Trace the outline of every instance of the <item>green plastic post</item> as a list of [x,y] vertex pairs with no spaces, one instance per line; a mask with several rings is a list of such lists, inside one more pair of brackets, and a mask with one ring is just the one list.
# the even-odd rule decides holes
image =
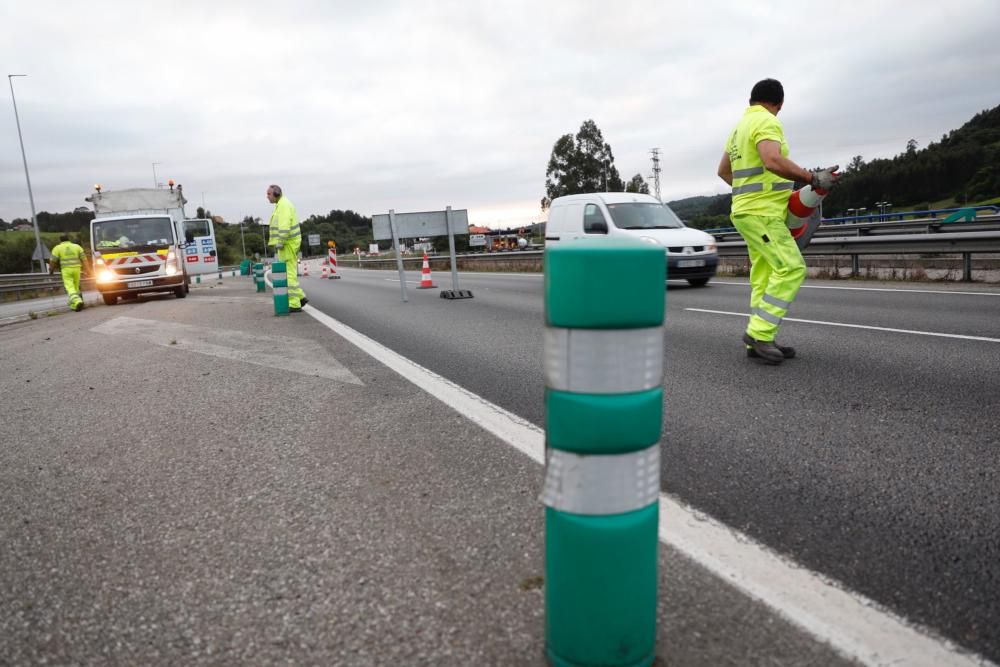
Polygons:
[[265,292],[266,286],[264,279],[264,267],[263,263],[255,263],[253,266],[253,274],[256,286],[256,292]]
[[271,267],[275,316],[289,315],[289,305],[286,266],[286,262],[273,262]]
[[[636,495],[628,511],[566,511],[573,501],[546,499],[546,572],[545,581],[547,658],[556,667],[646,667],[655,659],[658,545],[658,468],[648,493]],[[546,322],[549,329],[586,330],[608,339],[613,350],[617,331],[660,328],[661,340],[665,308],[666,262],[664,248],[640,241],[588,240],[561,242],[546,249],[544,261]],[[602,475],[607,459],[632,462],[637,455],[656,450],[661,435],[663,393],[658,374],[654,385],[622,393],[584,393],[552,387],[547,374],[546,403],[547,489],[550,476],[563,474],[550,469],[558,455],[576,462],[597,462],[595,480],[612,479]],[[588,358],[574,357],[570,350],[546,348],[546,367],[564,353],[573,369],[588,365]],[[603,488],[588,496],[586,487],[575,502],[593,507],[616,495]],[[645,351],[662,359],[662,343]],[[603,376],[595,374],[591,384],[601,385]]]

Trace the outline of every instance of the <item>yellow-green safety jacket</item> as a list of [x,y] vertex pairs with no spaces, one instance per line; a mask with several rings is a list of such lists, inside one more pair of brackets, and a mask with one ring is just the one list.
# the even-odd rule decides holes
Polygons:
[[85,251],[81,246],[70,241],[64,241],[55,246],[51,251],[52,258],[58,262],[60,270],[65,269],[82,268]]
[[279,241],[297,251],[301,244],[301,231],[294,206],[287,197],[283,195],[275,203],[269,226],[269,245],[276,246]]
[[757,144],[765,139],[780,142],[780,155],[787,157],[789,150],[780,120],[760,104],[749,106],[728,139],[725,149],[729,156],[733,175],[732,192],[732,215],[748,215],[785,218],[787,206],[794,184],[766,169],[757,149]]

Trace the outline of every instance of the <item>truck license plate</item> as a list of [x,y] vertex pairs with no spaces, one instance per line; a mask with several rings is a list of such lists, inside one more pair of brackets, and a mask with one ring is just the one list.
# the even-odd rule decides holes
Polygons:
[[699,259],[695,259],[693,260],[680,260],[676,263],[678,268],[686,268],[701,267],[705,266],[705,260]]
[[137,288],[141,287],[152,286],[154,282],[151,280],[143,280],[131,282],[127,285],[131,288]]

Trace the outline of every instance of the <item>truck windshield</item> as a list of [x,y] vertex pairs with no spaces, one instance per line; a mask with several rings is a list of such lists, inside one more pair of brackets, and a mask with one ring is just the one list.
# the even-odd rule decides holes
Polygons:
[[93,237],[95,250],[114,249],[135,250],[166,247],[174,243],[170,219],[158,217],[95,221],[93,225]]
[[623,229],[654,229],[683,228],[683,224],[670,208],[664,204],[644,202],[626,202],[622,203],[606,204],[613,222],[616,227]]

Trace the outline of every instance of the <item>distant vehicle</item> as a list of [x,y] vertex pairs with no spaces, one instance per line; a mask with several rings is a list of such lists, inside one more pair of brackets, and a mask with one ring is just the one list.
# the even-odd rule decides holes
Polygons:
[[551,204],[545,239],[548,244],[570,239],[589,238],[630,237],[663,246],[667,261],[667,279],[685,279],[691,286],[705,286],[715,274],[718,263],[717,246],[714,237],[700,230],[686,227],[668,206],[649,195],[617,192],[570,195],[554,199]]
[[174,188],[172,180],[169,189],[129,189],[117,191],[103,191],[97,185],[96,192],[85,200],[93,204],[95,217],[91,224],[91,242],[97,286],[106,305],[114,305],[119,298],[135,298],[142,293],[173,291],[179,299],[185,297],[189,290],[190,276],[217,271],[217,253],[213,221],[205,219],[186,219],[181,185]]

